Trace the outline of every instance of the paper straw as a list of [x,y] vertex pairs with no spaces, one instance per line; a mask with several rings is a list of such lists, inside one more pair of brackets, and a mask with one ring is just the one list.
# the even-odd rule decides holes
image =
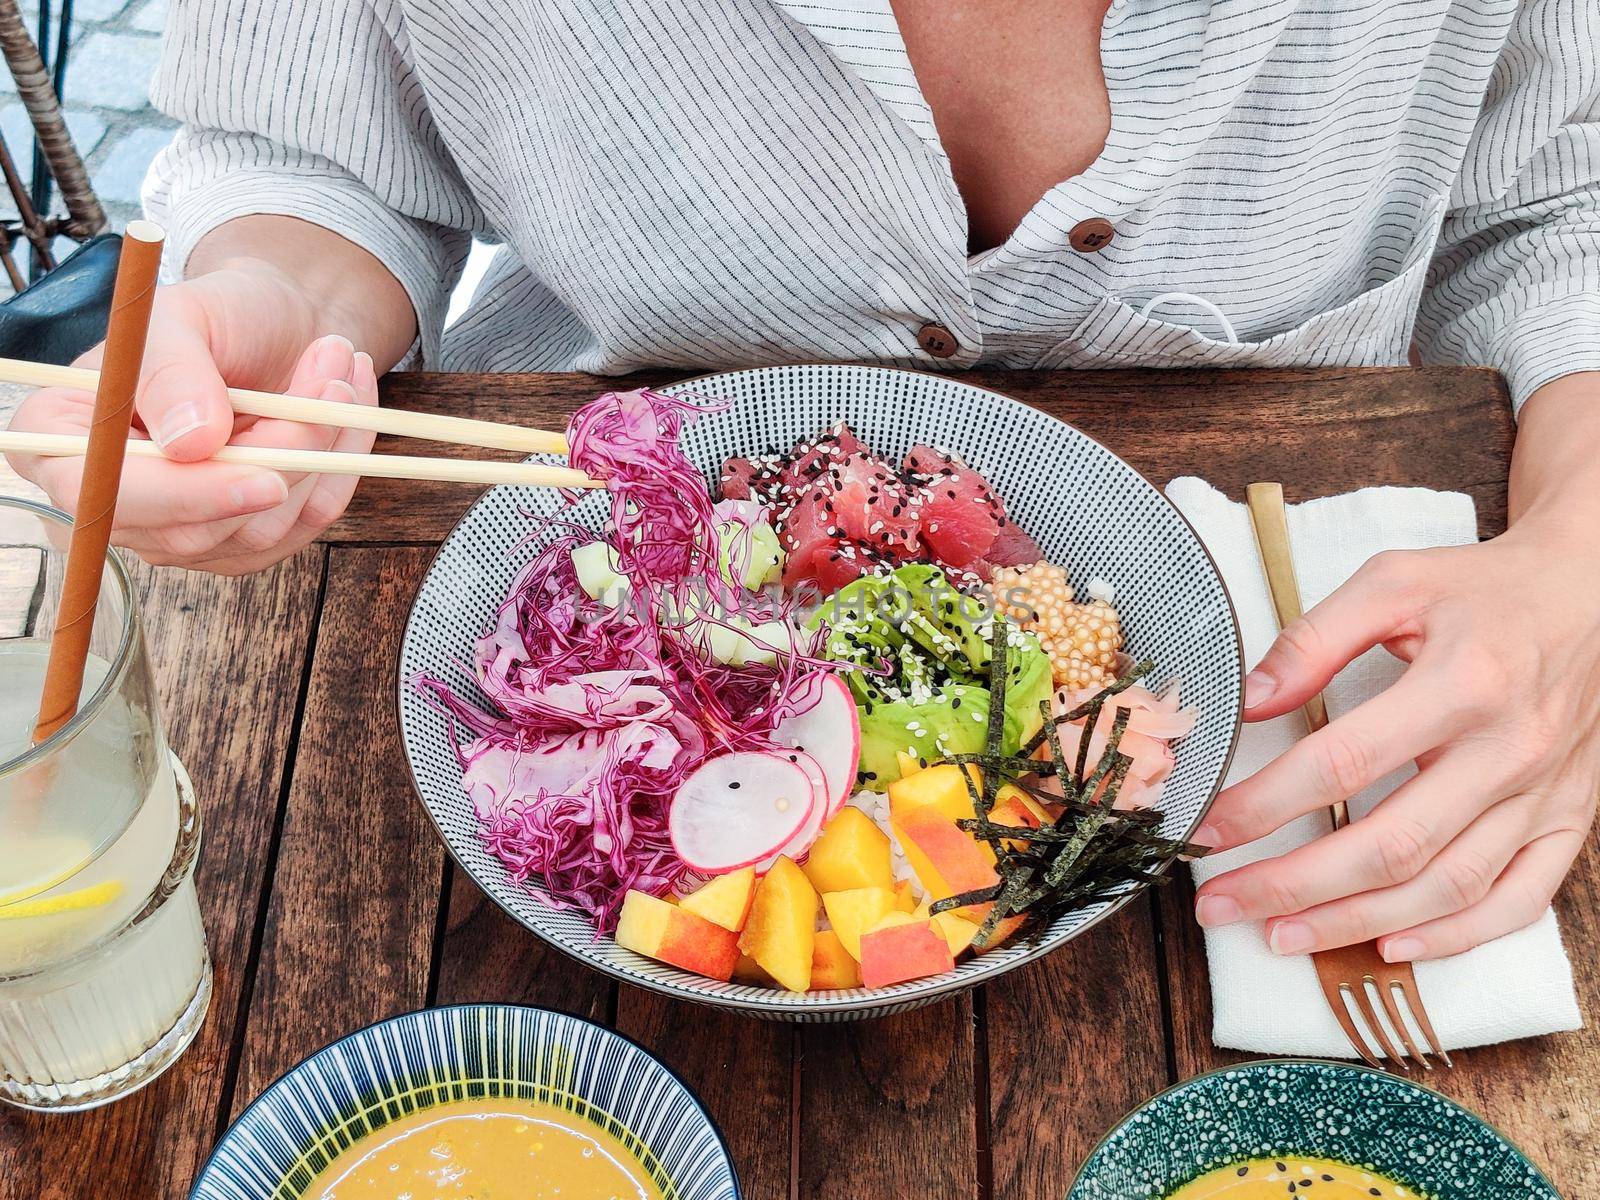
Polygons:
[[70,721],[77,709],[109,543],[155,289],[164,232],[148,221],[133,221],[124,232],[81,487],[33,742],[41,743]]

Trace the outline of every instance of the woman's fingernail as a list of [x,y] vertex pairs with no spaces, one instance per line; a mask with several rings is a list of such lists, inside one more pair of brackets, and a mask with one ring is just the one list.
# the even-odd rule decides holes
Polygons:
[[283,478],[275,473],[263,473],[246,478],[233,485],[230,490],[230,499],[240,515],[263,511],[285,502],[288,495],[287,485]]
[[349,377],[354,363],[354,348],[352,343],[342,335],[332,334],[319,340],[312,361],[320,374],[337,379],[345,379]]
[[184,436],[204,427],[206,422],[199,404],[188,402],[173,407],[162,418],[154,431],[155,440],[163,447],[169,446]]
[[1385,961],[1392,963],[1413,961],[1425,953],[1425,947],[1421,940],[1413,937],[1398,937],[1386,941],[1380,948],[1381,954]]
[[1247,675],[1244,684],[1244,708],[1251,709],[1258,707],[1270,700],[1278,687],[1277,681],[1271,676],[1259,670],[1254,670]]
[[1187,840],[1191,844],[1215,850],[1223,844],[1224,838],[1218,826],[1210,822],[1205,822]]
[[1269,935],[1269,945],[1273,952],[1282,956],[1287,956],[1303,954],[1310,950],[1315,940],[1314,935],[1309,926],[1298,922],[1284,921],[1274,925]]
[[1234,923],[1242,919],[1242,911],[1238,903],[1230,897],[1223,895],[1205,895],[1197,899],[1195,909],[1197,922],[1203,927],[1210,928]]
[[324,385],[318,398],[323,400],[340,403],[356,403],[359,398],[353,386],[344,380],[335,379],[329,381]]

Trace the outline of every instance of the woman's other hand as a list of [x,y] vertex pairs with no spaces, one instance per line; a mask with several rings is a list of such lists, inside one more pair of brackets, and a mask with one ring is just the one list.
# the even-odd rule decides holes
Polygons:
[[1218,797],[1198,840],[1221,850],[1237,846],[1357,793],[1413,760],[1421,769],[1362,819],[1294,851],[1217,876],[1198,890],[1196,914],[1204,926],[1263,919],[1274,951],[1299,954],[1376,939],[1389,962],[1450,956],[1530,924],[1543,913],[1580,850],[1594,819],[1600,775],[1600,672],[1600,488],[1594,480],[1595,376],[1574,376],[1524,408],[1512,486],[1512,527],[1495,540],[1477,545],[1381,554],[1283,633],[1246,681],[1246,719],[1267,720],[1297,709],[1356,656],[1379,644],[1410,665],[1393,687],[1349,711]]

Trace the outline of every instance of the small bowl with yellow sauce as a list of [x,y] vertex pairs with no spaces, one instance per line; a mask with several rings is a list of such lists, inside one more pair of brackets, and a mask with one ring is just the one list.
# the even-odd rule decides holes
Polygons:
[[399,1016],[360,1030],[313,1055],[267,1089],[225,1134],[194,1184],[190,1200],[393,1200],[397,1197],[515,1197],[519,1200],[736,1200],[741,1195],[726,1144],[700,1102],[670,1070],[629,1039],[579,1018],[542,1009],[488,1004],[438,1008]]
[[1557,1191],[1524,1154],[1493,1127],[1449,1099],[1400,1077],[1362,1067],[1315,1060],[1270,1060],[1222,1069],[1181,1083],[1142,1105],[1113,1129],[1084,1163],[1066,1200],[1404,1200],[1562,1200]]

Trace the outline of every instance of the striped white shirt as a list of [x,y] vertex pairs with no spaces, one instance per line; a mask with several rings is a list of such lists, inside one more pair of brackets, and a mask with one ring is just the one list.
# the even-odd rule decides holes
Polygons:
[[[966,212],[887,0],[174,0],[153,98],[184,127],[150,170],[145,201],[168,229],[176,267],[208,229],[246,213],[290,214],[328,227],[377,254],[404,284],[418,311],[420,363],[436,369],[625,371],[644,366],[706,367],[824,359],[951,367],[1384,365],[1403,362],[1413,337],[1426,360],[1493,364],[1507,375],[1516,401],[1565,372],[1600,369],[1600,0],[1114,0],[1103,26],[1102,59],[1113,117],[1105,150],[1085,172],[1050,189],[1002,246],[969,257]],[[465,317],[443,330],[446,302],[473,236],[501,245]],[[1096,216],[1111,222],[1112,240],[1097,249],[1073,249],[1071,231]],[[937,358],[918,333],[932,323],[947,337]]]

